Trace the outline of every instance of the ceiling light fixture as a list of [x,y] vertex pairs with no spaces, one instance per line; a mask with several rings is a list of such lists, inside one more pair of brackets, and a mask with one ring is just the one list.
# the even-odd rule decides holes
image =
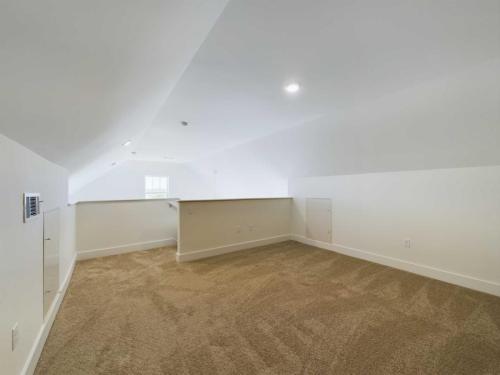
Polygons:
[[127,146],[128,146],[133,142],[131,140],[127,140],[127,141],[122,144],[122,145],[126,147]]
[[117,164],[117,162],[113,162],[112,161],[111,166],[116,166]]
[[187,126],[190,124],[186,121],[181,121],[181,125],[183,126]]
[[285,91],[289,93],[297,93],[300,89],[300,85],[297,83],[290,83],[284,87]]

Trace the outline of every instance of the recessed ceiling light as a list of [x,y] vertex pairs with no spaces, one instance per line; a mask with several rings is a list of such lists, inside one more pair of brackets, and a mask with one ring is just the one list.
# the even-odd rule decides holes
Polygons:
[[284,87],[285,91],[289,93],[297,93],[300,89],[300,85],[297,83],[290,83]]
[[128,146],[133,142],[130,140],[128,140],[121,145],[125,146]]
[[187,126],[190,124],[186,121],[181,121],[181,125],[183,126]]
[[131,154],[136,155],[137,152],[136,151],[132,151]]
[[117,164],[117,162],[113,162],[112,161],[111,166],[116,166]]

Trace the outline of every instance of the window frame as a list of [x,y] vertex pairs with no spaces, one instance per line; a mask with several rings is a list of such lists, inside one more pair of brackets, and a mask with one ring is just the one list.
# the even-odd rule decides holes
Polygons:
[[168,199],[170,191],[169,186],[169,176],[145,175],[144,178],[144,195],[145,199]]

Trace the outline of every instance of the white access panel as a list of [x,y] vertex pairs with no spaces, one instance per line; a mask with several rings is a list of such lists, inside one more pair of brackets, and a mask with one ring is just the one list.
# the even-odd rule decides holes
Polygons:
[[59,224],[60,216],[59,209],[55,209],[44,213],[43,238],[43,291],[44,319],[51,306],[59,289]]
[[331,200],[322,198],[306,198],[306,238],[328,243],[332,243],[332,217]]

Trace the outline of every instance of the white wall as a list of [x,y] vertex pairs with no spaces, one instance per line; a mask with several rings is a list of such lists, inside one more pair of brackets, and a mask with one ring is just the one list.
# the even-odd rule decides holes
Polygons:
[[61,249],[59,261],[60,273],[59,279],[61,284],[64,281],[70,268],[75,260],[76,252],[76,229],[75,206],[67,204],[66,206],[61,209],[60,215],[61,219],[60,230],[60,249]]
[[132,201],[86,202],[76,204],[76,246],[79,260],[100,256],[112,255],[121,253],[148,249],[175,244],[177,237],[177,209],[170,206],[168,200],[140,200]]
[[268,197],[281,197],[288,196],[288,177],[284,171],[274,168],[270,162],[272,155],[268,152],[273,150],[268,149],[261,155],[257,150],[262,143],[266,143],[267,138],[263,138],[254,144],[253,142],[242,146],[229,149],[189,163],[189,167],[199,176],[203,176],[203,179],[211,183],[213,194],[210,198],[245,198]]
[[[304,201],[306,197],[331,198],[333,221],[332,228],[334,248],[349,254],[392,265],[500,295],[500,166],[488,167],[448,169],[304,178],[292,179],[289,188],[294,201],[292,232],[300,236],[305,236],[305,212]],[[399,261],[407,262],[444,271],[431,273],[420,267],[409,267]],[[404,248],[404,239],[411,239],[411,248]]]
[[198,259],[276,242],[289,239],[290,228],[291,198],[275,198],[273,199],[248,199],[193,201],[179,201],[179,238],[177,256],[179,261]]
[[72,202],[82,201],[105,200],[145,199],[145,186],[144,177],[149,175],[156,176],[169,176],[169,181],[170,197],[183,198],[206,198],[214,195],[212,181],[197,173],[190,169],[187,165],[178,163],[164,162],[131,161],[131,160],[118,165],[108,173],[87,185],[82,189],[69,195]]
[[[82,189],[70,195],[70,202],[104,200],[143,199],[145,195],[144,188],[144,177],[148,175],[169,177],[170,197],[186,199],[236,198],[259,197],[278,197],[287,196],[288,183],[286,176],[278,176],[273,170],[267,170],[265,165],[248,165],[249,160],[252,160],[252,155],[232,155],[224,152],[192,163],[151,162],[145,161],[128,161],[118,165],[108,173],[87,185]],[[245,165],[244,170],[239,166]]]
[[[43,201],[41,210],[46,211],[56,208],[61,208],[60,271],[61,282],[66,278],[74,257],[74,249],[72,241],[72,232],[74,228],[72,209],[67,207],[67,172],[62,168],[40,157],[29,150],[0,134],[0,260],[0,333],[0,373],[5,374],[19,374],[27,360],[43,325],[43,224],[42,215],[24,224],[22,197],[23,192],[39,192]],[[19,345],[15,351],[11,351],[11,329],[17,321],[19,329]]]

